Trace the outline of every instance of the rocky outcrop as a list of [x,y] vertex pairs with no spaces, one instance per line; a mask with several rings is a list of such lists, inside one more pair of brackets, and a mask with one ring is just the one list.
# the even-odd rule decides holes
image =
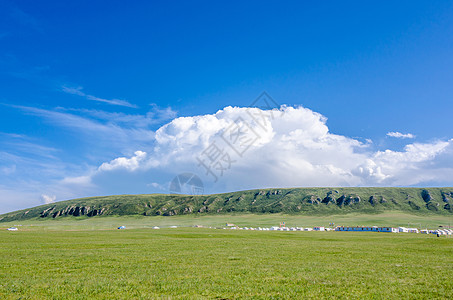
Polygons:
[[332,191],[328,192],[325,198],[321,200],[321,203],[327,204],[335,204],[340,207],[352,205],[361,202],[361,198],[359,196],[355,195],[347,195],[343,194],[337,198],[335,198],[334,194],[338,194],[338,191],[334,190],[336,191]]
[[430,192],[426,190],[422,190],[421,195],[422,199],[427,203],[433,200],[433,199],[430,193],[428,193]]
[[261,190],[255,194],[255,197],[258,196],[266,195],[266,191]]
[[280,190],[272,190],[267,192],[267,196],[277,195],[281,195],[282,193],[282,191]]
[[453,192],[442,192],[442,198],[443,202],[449,203],[453,202]]
[[359,196],[347,195],[349,196],[343,195],[336,200],[336,204],[339,206],[349,205],[359,203],[361,200]]
[[50,215],[55,208],[55,206],[51,206],[53,207],[50,207],[41,212],[40,217],[44,218]]
[[422,208],[414,202],[412,201],[408,201],[408,203],[411,207],[413,210],[419,210]]
[[421,193],[421,196],[423,200],[426,204],[426,208],[429,210],[434,211],[438,211],[439,209],[440,204],[438,202],[434,201],[434,199],[430,193],[429,191],[424,189]]
[[[321,203],[322,199],[314,195],[312,195],[307,201],[307,203],[312,204],[313,204],[317,205]],[[298,209],[300,209],[299,207]]]
[[374,195],[370,197],[368,201],[369,201],[370,204],[374,206],[378,204],[379,202],[379,201],[376,196],[374,196]]
[[200,213],[207,212],[208,211],[208,207],[206,206],[201,207],[198,211]]
[[334,203],[335,205],[336,201],[333,197],[332,197],[329,195],[327,195],[321,202],[324,204],[329,205],[327,204]]
[[99,215],[103,215],[106,211],[108,209],[104,208],[92,208],[89,206],[80,206],[72,205],[59,210],[55,210],[55,206],[46,209],[41,212],[40,216],[43,218],[51,216],[52,218],[56,218],[64,216],[85,216],[85,215],[90,217]]

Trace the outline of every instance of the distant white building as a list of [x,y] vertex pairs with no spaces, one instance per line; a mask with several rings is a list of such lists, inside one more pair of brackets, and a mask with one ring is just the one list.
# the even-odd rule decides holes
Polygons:
[[398,229],[398,233],[399,232],[407,233],[408,231],[408,229],[404,227],[399,227]]
[[312,230],[317,231],[325,231],[325,227],[319,226],[317,226],[312,228],[314,229]]
[[19,230],[15,227],[11,227],[6,230],[10,231],[17,231]]

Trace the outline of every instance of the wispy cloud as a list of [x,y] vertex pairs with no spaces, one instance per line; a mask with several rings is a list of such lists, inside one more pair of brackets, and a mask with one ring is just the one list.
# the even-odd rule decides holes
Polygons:
[[73,87],[62,86],[62,91],[66,93],[80,96],[85,98],[89,100],[106,103],[111,105],[124,106],[124,107],[137,108],[137,106],[125,100],[115,99],[106,99],[87,94],[82,91],[82,87],[73,88]]
[[66,161],[60,156],[65,156],[64,151],[45,145],[53,142],[13,133],[0,133],[0,214],[8,211],[37,205],[67,198],[78,196],[89,191],[93,192],[93,188],[88,181],[75,178],[71,180],[64,180],[69,174],[83,174],[89,171],[89,165],[82,159],[78,161]]
[[398,132],[389,132],[388,131],[387,136],[396,138],[407,139],[412,139],[416,137],[416,136],[410,133],[406,133],[406,134]]
[[0,131],[0,135],[7,137],[16,138],[25,138],[26,136],[22,134],[11,133],[1,132]]
[[[44,119],[52,126],[64,127],[76,134],[75,138],[79,139],[84,144],[96,148],[100,154],[105,155],[110,152],[121,153],[128,153],[138,146],[143,147],[153,142],[155,132],[147,127],[138,127],[133,124],[126,124],[107,119],[103,120],[87,116],[78,115],[76,110],[72,113],[67,112],[64,108],[60,108],[53,110],[24,106],[8,105],[20,110],[26,114],[37,116]],[[127,118],[127,114],[122,117]],[[139,120],[143,117],[139,115]]]
[[91,109],[79,109],[59,107],[57,109],[60,111],[78,113],[90,118],[114,124],[120,124],[124,126],[134,127],[141,128],[145,128],[157,124],[162,124],[162,123],[173,119],[177,117],[177,112],[170,107],[165,108],[161,108],[154,104],[151,104],[152,109],[145,114],[126,114],[122,112],[109,112],[101,110]]

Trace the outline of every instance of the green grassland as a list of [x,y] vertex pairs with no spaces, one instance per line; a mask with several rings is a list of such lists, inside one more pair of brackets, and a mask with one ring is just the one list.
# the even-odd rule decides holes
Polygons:
[[[302,189],[265,189],[204,196],[170,195],[130,195],[84,198],[53,203],[6,214],[0,216],[0,299],[289,299],[451,299],[453,295],[453,238],[439,237],[434,235],[412,234],[333,232],[287,232],[228,230],[219,229],[227,223],[250,227],[267,227],[277,225],[284,220],[287,226],[306,227],[336,225],[358,226],[365,225],[388,226],[406,226],[432,229],[453,225],[453,188],[306,188]],[[14,232],[4,230],[14,225],[20,229]],[[126,226],[126,230],[114,229],[122,225]],[[206,228],[192,228],[199,224]],[[151,229],[159,225],[159,230]]]
[[[268,232],[213,229],[203,228],[100,230],[86,230],[81,227],[74,231],[62,230],[67,224],[60,223],[61,227],[49,225],[53,230],[42,227],[22,227],[16,232],[0,231],[0,299],[7,299],[257,299],[451,299],[453,292],[453,238],[437,237],[433,235],[411,234],[328,232]],[[237,222],[244,221],[251,216],[230,216]],[[101,220],[115,223],[111,218],[92,218],[87,221]],[[127,223],[129,218],[118,218],[118,224]],[[53,220],[40,222],[54,224],[62,221]],[[212,224],[225,221],[206,221]]]
[[123,216],[69,217],[52,219],[46,218],[36,218],[4,222],[0,222],[0,230],[17,225],[20,231],[67,230],[100,230],[113,229],[123,225],[130,229],[150,228],[154,226],[165,227],[173,226],[188,227],[199,225],[207,227],[224,227],[226,223],[232,223],[242,227],[264,227],[277,226],[284,221],[288,227],[300,227],[329,226],[329,223],[346,226],[390,226],[397,227],[401,226],[436,229],[440,226],[453,226],[453,215],[431,214],[418,214],[395,211],[387,211],[387,212],[371,214],[355,213],[332,215],[308,215],[286,214],[255,214],[245,213],[213,215],[209,214],[196,214],[169,216],[145,216],[137,215]]

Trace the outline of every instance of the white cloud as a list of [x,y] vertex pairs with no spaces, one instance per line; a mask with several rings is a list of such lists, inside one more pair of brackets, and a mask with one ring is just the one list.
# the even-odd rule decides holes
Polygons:
[[119,169],[125,169],[129,171],[133,171],[137,170],[140,166],[140,162],[141,163],[146,160],[147,154],[148,153],[141,151],[136,151],[134,156],[130,158],[122,157],[117,158],[108,163],[103,163],[99,168],[100,171],[109,171]]
[[56,198],[56,196],[54,195],[50,195],[42,194],[41,197],[42,201],[46,204],[49,204],[55,202]]
[[405,134],[398,132],[389,132],[388,131],[387,136],[396,138],[407,139],[412,139],[416,137],[416,136],[410,133]]
[[150,186],[157,189],[162,190],[166,190],[167,187],[164,186],[156,182],[152,182],[152,183],[147,184],[147,186]]
[[[376,167],[386,175],[382,177],[376,182],[385,185],[416,185],[421,183],[434,182],[444,182],[449,179],[444,174],[445,169],[449,169],[453,173],[453,164],[452,166],[453,157],[451,149],[453,148],[453,139],[446,141],[439,141],[425,144],[417,143],[406,145],[403,151],[396,151],[388,150],[375,152],[371,158],[376,165]],[[439,161],[442,159],[442,155],[447,155],[449,163],[443,163],[439,165]]]
[[77,95],[83,97],[84,97],[89,100],[106,103],[108,104],[127,107],[136,108],[137,108],[137,106],[133,104],[132,104],[125,100],[115,99],[106,99],[87,94],[82,91],[83,87],[77,87],[77,88],[62,86],[62,91],[69,94]]
[[[270,118],[269,112],[253,108],[227,107],[211,115],[177,118],[156,131],[154,146],[145,153],[141,152],[129,158],[123,157],[105,163],[99,168],[99,172],[122,169],[130,172],[151,170],[157,179],[162,173],[175,176],[179,172],[188,171],[204,175],[203,181],[212,183],[214,192],[261,187],[328,186],[394,185],[413,185],[434,180],[443,180],[442,175],[436,176],[436,169],[426,164],[436,160],[447,148],[452,146],[452,140],[424,144],[416,143],[407,145],[404,151],[374,151],[370,149],[371,143],[364,144],[355,139],[330,133],[324,116],[303,107],[283,107],[279,117]],[[222,132],[240,117],[251,127],[260,137],[240,156],[221,138]],[[211,170],[218,178],[218,182],[214,184],[215,177],[197,162],[197,158],[204,157],[203,152],[213,143],[229,155],[231,165],[224,159],[223,164],[227,169],[222,173],[215,168],[220,166],[215,164]],[[409,170],[432,174],[429,176],[414,176]],[[261,123],[257,116],[268,113],[267,122]]]

